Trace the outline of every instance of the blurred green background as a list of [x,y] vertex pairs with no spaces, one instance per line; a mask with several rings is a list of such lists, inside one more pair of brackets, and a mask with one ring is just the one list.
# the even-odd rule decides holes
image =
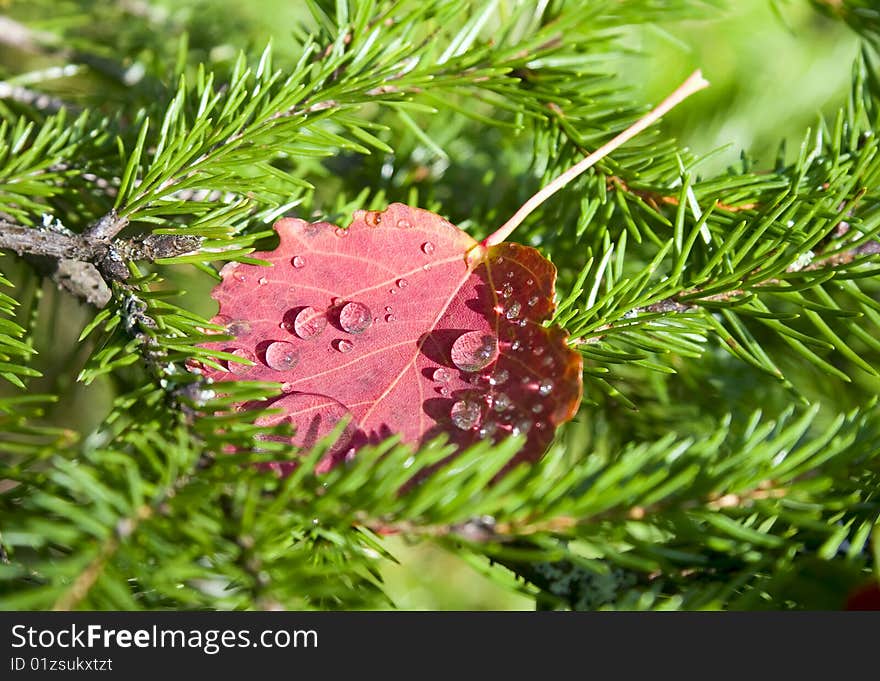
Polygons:
[[[786,138],[789,159],[796,154],[803,135],[822,113],[832,113],[845,99],[850,83],[851,64],[859,49],[858,39],[844,24],[822,17],[807,0],[771,3],[766,0],[731,0],[724,10],[710,10],[711,20],[676,22],[637,26],[619,35],[613,61],[619,78],[633,88],[635,101],[655,104],[695,68],[701,68],[713,87],[674,111],[663,123],[664,129],[700,154],[714,152],[697,170],[708,175],[738,161],[743,149],[760,163],[769,164]],[[392,537],[387,544],[400,563],[388,563],[384,573],[388,594],[399,609],[533,609],[534,600],[482,575],[477,569],[438,547],[424,543],[413,545]],[[107,379],[87,388],[75,383],[75,367],[80,367],[86,352],[75,340],[90,314],[83,309],[62,314],[58,295],[45,295],[42,305],[51,306],[41,318],[52,327],[40,330],[37,338],[50,339],[51,347],[42,347],[38,366],[46,375],[34,388],[63,394],[50,420],[88,433],[108,410],[116,387]],[[253,45],[225,44],[223,31],[217,29],[209,57],[226,60],[241,47],[257,50],[270,36],[279,52],[292,54],[296,43],[290,36],[307,15],[302,3],[279,0],[256,0],[235,4],[235,16],[244,16],[252,26]],[[194,1],[177,3],[179,7],[218,12],[218,28],[229,18],[220,16],[224,2]],[[29,14],[28,3],[0,0],[0,10],[23,19]],[[4,69],[14,73],[19,65],[6,63]],[[23,289],[20,298],[35,295],[35,291]],[[190,293],[202,285],[193,280]]]

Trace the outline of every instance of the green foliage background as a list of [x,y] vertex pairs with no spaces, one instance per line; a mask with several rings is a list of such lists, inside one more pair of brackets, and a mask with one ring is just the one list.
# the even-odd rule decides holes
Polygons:
[[[0,46],[0,74],[94,114],[70,137],[69,168],[38,172],[30,193],[5,156],[4,183],[11,196],[0,208],[27,224],[38,224],[43,211],[79,232],[113,205],[82,178],[81,172],[121,177],[118,206],[133,211],[130,232],[199,230],[226,260],[272,242],[264,227],[284,212],[344,221],[354,207],[381,207],[393,199],[436,210],[480,238],[503,222],[523,199],[701,67],[713,86],[553,199],[513,237],[539,246],[560,268],[561,321],[585,345],[586,401],[574,423],[567,425],[544,465],[510,482],[510,489],[480,496],[486,472],[503,463],[517,443],[472,454],[457,473],[435,481],[412,508],[384,501],[381,490],[394,490],[407,452],[367,452],[353,471],[330,477],[325,498],[301,493],[316,482],[300,475],[281,484],[241,471],[240,459],[175,479],[205,450],[218,447],[220,425],[203,418],[194,441],[182,421],[160,428],[169,436],[133,432],[126,411],[136,404],[138,419],[162,421],[161,376],[137,362],[142,348],[110,326],[129,295],[120,289],[87,342],[77,342],[96,312],[34,277],[28,264],[0,257],[0,271],[15,285],[16,322],[29,331],[14,364],[30,393],[54,396],[54,402],[23,404],[15,386],[0,386],[0,404],[8,414],[1,536],[13,560],[1,567],[0,604],[9,607],[834,608],[877,564],[879,418],[872,400],[878,392],[878,288],[875,255],[829,294],[818,275],[790,269],[809,248],[834,248],[833,232],[848,207],[866,242],[876,235],[879,186],[875,159],[864,151],[857,133],[877,124],[873,87],[876,16],[856,2],[434,2],[449,25],[441,25],[436,53],[467,35],[463,69],[485,69],[487,90],[454,86],[432,98],[431,87],[407,98],[423,106],[398,106],[365,98],[345,72],[314,100],[351,98],[351,109],[309,128],[303,140],[293,125],[256,141],[267,150],[261,167],[231,158],[217,162],[191,187],[256,195],[251,204],[182,201],[160,197],[164,170],[150,183],[126,185],[125,167],[147,179],[157,157],[156,143],[193,132],[173,116],[177,72],[186,76],[180,110],[194,114],[200,62],[218,75],[215,86],[235,80],[238,51],[254,69],[271,38],[274,66],[288,76],[300,60],[306,35],[322,22],[305,2],[0,2],[0,10],[58,42],[36,53]],[[672,270],[680,259],[686,278],[712,261],[708,246],[701,251],[701,225],[716,231],[718,249],[738,227],[740,214],[717,211],[701,222],[681,185],[695,189],[704,210],[717,199],[734,206],[754,203],[731,272],[740,260],[754,267],[780,256],[781,279],[809,295],[701,307],[704,317],[677,313],[678,331],[653,327],[648,306],[680,294],[685,285],[665,291],[650,262],[665,243],[671,254],[659,269]],[[171,346],[178,362],[192,352],[198,324],[160,306],[149,291],[170,290],[169,304],[210,318],[213,279],[205,257],[135,267],[133,284],[154,314],[188,341]],[[512,17],[559,12],[571,25],[560,54],[521,64],[524,87],[512,87],[492,61],[508,53],[488,39]],[[527,531],[514,542],[472,541],[465,524],[483,513]],[[321,49],[335,36],[330,17],[348,12],[349,22],[369,3],[315,3],[325,13]],[[0,102],[0,112],[13,131],[16,120],[45,124],[45,114],[15,100]],[[646,315],[644,337],[602,337],[633,308]],[[350,524],[387,517],[404,529],[388,540],[363,529],[353,538]],[[105,571],[90,593],[70,602],[78,577],[97,564]],[[176,490],[153,516],[131,519],[138,500],[164,498],[161,486]],[[751,496],[770,478],[795,490],[784,500]],[[238,424],[227,441],[253,442],[254,427]],[[667,195],[679,200],[656,208],[633,197]],[[418,18],[420,3],[379,3]],[[474,36],[467,32],[485,5],[494,11]],[[636,194],[611,191],[612,175],[637,188]],[[212,516],[199,495],[232,509]],[[750,503],[729,510],[721,502],[738,493]],[[647,289],[614,288],[644,275]],[[586,520],[574,529],[553,524],[560,517]],[[548,100],[572,120],[554,123]],[[297,523],[321,512],[318,531]],[[754,321],[792,322],[790,333]],[[149,557],[149,580],[134,565]],[[43,69],[78,64],[66,75]],[[733,276],[721,293],[739,288]]]

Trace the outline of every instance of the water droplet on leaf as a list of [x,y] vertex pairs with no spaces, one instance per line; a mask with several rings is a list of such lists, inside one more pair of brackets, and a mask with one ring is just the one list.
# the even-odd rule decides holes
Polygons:
[[514,319],[519,316],[521,309],[521,304],[517,301],[513,301],[507,308],[505,311],[505,317],[508,319]]
[[[228,360],[227,363],[227,367],[230,372],[237,374],[241,374],[247,372],[250,368],[250,366],[239,362]],[[242,348],[237,348],[226,351],[234,355],[254,362],[254,355],[249,351]]]
[[397,285],[399,288],[404,288],[408,286],[408,281],[404,278],[402,278],[396,281]]
[[474,427],[480,421],[480,406],[475,402],[465,400],[454,402],[450,413],[453,424],[457,427],[463,430],[468,430]]
[[291,263],[293,267],[299,269],[305,266],[305,259],[301,256],[297,255],[292,258]]
[[236,320],[229,323],[226,328],[227,333],[236,337],[244,336],[250,334],[251,330],[251,326],[250,323],[244,320]]
[[500,385],[504,383],[508,380],[509,376],[508,370],[500,369],[493,374],[489,379],[490,386]]
[[377,211],[370,211],[365,214],[364,218],[366,223],[370,226],[374,227],[378,226],[381,222],[381,214]]
[[348,353],[352,351],[355,345],[350,341],[343,339],[337,339],[333,344],[336,350],[342,353]]
[[397,226],[402,229],[408,229],[412,226],[410,222],[405,219],[401,219],[397,221]]
[[348,236],[348,230],[340,227],[337,227],[334,231],[335,235],[339,237],[343,238]]
[[474,372],[479,371],[489,365],[498,357],[498,345],[496,337],[489,333],[479,331],[465,332],[455,340],[451,349],[451,358],[454,364],[460,369],[467,372]]
[[510,398],[504,393],[498,393],[494,398],[493,405],[493,409],[497,412],[501,412],[505,411],[510,408],[511,404]]
[[510,433],[515,436],[520,434],[527,433],[532,426],[532,421],[528,419],[521,419],[514,425]]
[[327,325],[327,320],[325,314],[312,307],[306,307],[298,312],[294,320],[294,331],[299,338],[306,340],[310,339],[322,333]]
[[552,391],[554,387],[553,381],[549,379],[543,379],[539,384],[538,389],[539,395],[545,396],[549,395]]
[[425,254],[430,255],[435,252],[435,246],[432,242],[428,241],[422,244],[421,249]]
[[391,314],[387,314],[385,317],[385,321],[390,323],[396,321],[395,315]]
[[265,359],[267,366],[277,371],[284,371],[292,369],[298,362],[299,358],[299,354],[293,344],[285,341],[276,341],[268,345],[265,352]]
[[266,285],[268,281],[266,277],[260,277],[258,280],[258,285],[262,286]]
[[356,302],[349,302],[342,307],[339,316],[339,323],[343,330],[353,334],[359,334],[366,330],[372,322],[372,316],[370,310],[363,304]]
[[506,283],[502,286],[501,293],[501,297],[505,299],[510,298],[513,294],[514,290],[512,285],[510,283]]
[[448,382],[451,378],[451,372],[447,369],[443,367],[439,367],[434,371],[432,376],[434,381],[441,382]]
[[497,431],[497,426],[495,422],[489,421],[481,426],[478,431],[478,435],[480,439],[485,439],[492,436]]
[[527,302],[529,307],[534,307],[539,301],[539,297],[536,295],[534,295],[529,298]]

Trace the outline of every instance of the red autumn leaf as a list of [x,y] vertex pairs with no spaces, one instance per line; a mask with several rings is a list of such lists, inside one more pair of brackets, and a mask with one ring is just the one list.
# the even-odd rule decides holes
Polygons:
[[566,346],[564,330],[541,325],[552,314],[556,268],[534,249],[509,242],[486,248],[437,214],[394,203],[385,212],[356,212],[349,228],[288,218],[275,224],[281,242],[275,251],[255,254],[273,266],[229,264],[221,272],[223,281],[212,294],[221,306],[214,323],[223,324],[236,339],[207,345],[254,361],[253,367],[230,361],[225,372],[203,367],[204,374],[216,381],[235,379],[279,381],[284,391],[269,403],[283,412],[263,423],[288,419],[296,428],[295,445],[308,447],[331,430],[342,417],[351,414],[351,424],[319,468],[323,470],[366,443],[396,434],[415,446],[444,432],[462,448],[478,440],[522,433],[528,438],[517,458],[535,460],[544,452],[557,426],[574,415],[581,396],[581,357]]
[[[202,367],[207,377],[218,381],[236,379],[281,381],[283,392],[269,403],[281,412],[262,421],[266,424],[288,419],[297,429],[291,443],[307,449],[345,417],[351,417],[348,427],[318,467],[324,471],[365,444],[397,434],[406,442],[416,446],[444,432],[461,449],[480,439],[498,440],[512,434],[526,434],[526,443],[514,460],[535,460],[545,452],[557,426],[575,414],[582,391],[581,356],[567,347],[564,330],[542,325],[553,313],[556,268],[535,249],[504,241],[532,210],[587,168],[651,124],[685,98],[708,85],[698,70],[651,112],[534,194],[506,223],[480,244],[437,214],[395,203],[383,212],[356,211],[351,228],[287,218],[275,224],[281,243],[275,251],[255,254],[273,265],[268,268],[233,263],[222,268],[222,281],[212,294],[221,307],[213,322],[225,325],[233,340],[206,345],[250,359],[253,365],[229,362],[224,370]],[[244,409],[268,406],[264,403],[239,405]]]

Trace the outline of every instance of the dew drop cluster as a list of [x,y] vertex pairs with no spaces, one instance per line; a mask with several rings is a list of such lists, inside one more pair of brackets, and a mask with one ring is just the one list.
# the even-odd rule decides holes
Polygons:
[[[527,434],[534,428],[543,429],[547,426],[541,420],[546,408],[539,399],[549,396],[555,387],[550,378],[538,379],[531,373],[521,376],[519,381],[511,383],[510,369],[496,365],[500,355],[498,338],[488,332],[473,331],[463,333],[454,340],[450,349],[450,358],[454,367],[460,370],[459,380],[472,387],[462,391],[456,389],[449,408],[449,419],[454,426],[463,431],[472,431],[480,439],[493,438],[497,435],[514,435]],[[445,397],[451,397],[450,383],[457,376],[450,368],[441,366],[433,369],[429,375],[434,382],[436,392]],[[508,345],[513,351],[522,345],[518,339]]]

